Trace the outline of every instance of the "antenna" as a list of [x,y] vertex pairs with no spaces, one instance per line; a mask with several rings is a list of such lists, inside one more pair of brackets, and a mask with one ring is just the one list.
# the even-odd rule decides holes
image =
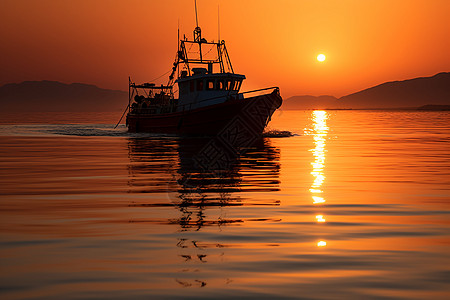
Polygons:
[[220,6],[218,3],[218,41],[220,44]]
[[195,9],[196,23],[196,27],[198,27],[198,23],[197,8],[197,2],[198,1],[194,0],[195,4]]
[[[202,41],[201,34],[201,30],[199,26],[198,25],[198,21],[197,6],[197,2],[198,1],[194,0],[195,6],[196,24],[196,28],[194,30],[194,41],[199,43],[199,45]],[[201,54],[200,52],[200,56],[201,58]],[[200,51],[201,53],[201,48]]]

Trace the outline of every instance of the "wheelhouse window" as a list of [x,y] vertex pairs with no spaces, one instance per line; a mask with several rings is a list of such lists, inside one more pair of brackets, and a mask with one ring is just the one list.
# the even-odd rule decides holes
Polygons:
[[197,80],[197,91],[202,91],[203,89],[204,84],[203,80]]
[[231,90],[233,89],[234,81],[230,80],[227,80],[226,83],[226,88],[227,90]]
[[216,83],[216,90],[223,90],[225,87],[225,85],[223,80],[217,80]]
[[194,92],[195,89],[195,85],[194,81],[190,81],[190,92]]
[[207,80],[207,82],[206,89],[209,90],[213,90],[214,88],[214,80],[212,79],[211,79]]
[[180,93],[183,94],[187,94],[188,92],[188,86],[187,82],[183,82],[180,86]]
[[242,80],[237,80],[235,83],[235,87],[234,87],[237,92],[240,88],[242,83]]

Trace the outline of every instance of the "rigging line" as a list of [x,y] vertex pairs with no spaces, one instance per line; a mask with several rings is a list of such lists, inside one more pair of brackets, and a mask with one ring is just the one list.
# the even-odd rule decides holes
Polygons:
[[211,46],[211,47],[207,53],[203,55],[205,56],[211,52],[213,50],[214,46]]
[[151,82],[153,82],[161,78],[166,75],[173,70],[171,68],[170,70],[158,77],[150,81]]
[[[214,48],[214,46],[211,46],[211,47],[208,51],[207,53],[206,53],[202,55],[205,56],[209,54]],[[190,48],[188,51],[188,54],[197,53],[195,54],[199,53],[199,51],[195,51],[194,49],[194,51],[190,51]],[[193,46],[192,44],[191,47]]]
[[114,129],[116,129],[122,120],[126,112],[127,112],[129,108],[128,104],[127,106],[121,117],[118,122],[115,126]]
[[191,50],[194,45],[193,43],[192,43],[187,51],[188,55],[190,53],[199,53],[195,51],[191,51]]

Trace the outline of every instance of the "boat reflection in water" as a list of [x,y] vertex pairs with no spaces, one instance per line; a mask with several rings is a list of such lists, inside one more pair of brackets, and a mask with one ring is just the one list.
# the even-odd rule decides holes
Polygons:
[[129,184],[131,193],[157,193],[166,192],[170,201],[163,203],[161,198],[155,203],[149,203],[145,206],[173,206],[189,214],[191,218],[181,218],[178,223],[184,228],[201,228],[202,226],[223,223],[237,222],[241,220],[220,219],[207,221],[202,217],[195,220],[192,215],[193,210],[200,212],[210,207],[257,205],[278,205],[277,201],[270,203],[265,202],[258,203],[256,199],[248,200],[239,196],[241,192],[263,192],[279,190],[279,149],[272,147],[269,139],[260,139],[253,142],[251,146],[232,150],[227,146],[220,144],[217,139],[189,138],[172,139],[166,138],[140,138],[129,140],[130,174]]
[[[184,279],[174,278],[181,285],[187,287],[202,287],[207,284],[206,280],[198,277],[199,266],[211,260],[223,259],[224,249],[229,246],[219,241],[202,241],[201,230],[207,227],[221,228],[234,225],[244,226],[248,222],[263,222],[272,220],[261,218],[251,218],[239,216],[238,208],[246,206],[271,205],[279,205],[279,201],[262,197],[246,197],[247,193],[261,193],[267,196],[267,192],[279,190],[279,149],[272,147],[269,139],[255,139],[217,136],[213,138],[141,138],[129,140],[129,184],[131,193],[147,193],[144,202],[131,205],[144,208],[154,207],[152,211],[146,210],[151,217],[158,210],[157,216],[136,220],[160,224],[177,225],[177,228],[169,228],[169,232],[176,235],[175,244],[178,250],[176,260],[185,265],[181,271],[185,275],[193,271],[195,279],[190,276]],[[240,217],[228,217],[234,214]],[[229,279],[224,278],[225,283]],[[162,193],[168,196],[163,197]],[[165,208],[170,210],[160,210]]]

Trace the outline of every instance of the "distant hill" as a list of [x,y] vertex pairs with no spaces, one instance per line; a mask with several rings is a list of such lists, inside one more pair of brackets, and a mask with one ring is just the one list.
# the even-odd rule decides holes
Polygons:
[[440,73],[430,77],[424,77],[401,81],[387,82],[340,98],[341,105],[353,108],[387,108],[410,107],[418,107],[431,104],[436,105],[450,105],[450,73]]
[[[124,109],[128,99],[127,92],[118,90],[103,89],[93,85],[78,83],[66,84],[54,81],[27,81],[20,83],[7,84],[0,87],[0,111],[12,112],[81,111],[101,112],[112,111],[118,111]],[[429,77],[424,77],[401,81],[388,82],[339,98],[331,96],[296,96],[285,99],[282,108],[287,110],[294,109],[350,109],[385,108],[415,108],[430,105],[450,105],[450,73],[446,72]]]
[[304,95],[302,96],[294,96],[284,100],[282,105],[282,109],[290,110],[307,109],[324,109],[335,108],[339,106],[339,99],[333,96],[324,95],[322,96],[316,96]]
[[127,92],[116,90],[103,89],[93,85],[78,83],[66,84],[54,81],[27,81],[20,83],[7,84],[0,87],[0,111],[15,112],[21,111],[26,112],[70,111],[77,111],[81,112],[86,111],[96,112],[105,111],[114,111],[123,110],[127,104],[128,98]]
[[400,81],[387,82],[340,98],[334,101],[328,96],[310,97],[312,96],[296,96],[286,99],[282,107],[284,109],[310,109],[312,108],[323,109],[327,108],[332,109],[353,108],[351,109],[400,108],[415,108],[427,105],[450,105],[450,73],[445,72],[429,77],[424,77]]
[[450,105],[423,105],[425,106],[418,107],[417,110],[437,111],[450,111]]

